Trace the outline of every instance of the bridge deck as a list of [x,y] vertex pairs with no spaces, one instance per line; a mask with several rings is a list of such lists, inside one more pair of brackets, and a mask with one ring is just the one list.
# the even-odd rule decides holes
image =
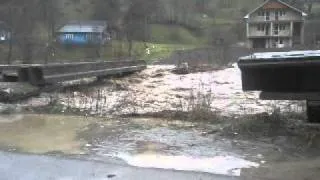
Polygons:
[[244,91],[261,91],[260,98],[267,100],[307,100],[307,113],[310,122],[320,122],[320,50],[309,51],[299,51],[279,52],[255,53],[245,57],[241,57],[238,62],[238,65],[241,71],[242,81],[242,87]]
[[3,80],[9,82],[13,82],[17,81],[24,82],[28,82],[33,85],[44,85],[50,83],[55,83],[70,80],[74,80],[87,77],[102,77],[110,75],[122,74],[135,72],[140,71],[146,68],[146,64],[145,61],[139,60],[119,60],[117,61],[104,61],[90,62],[68,63],[42,64],[28,64],[6,65],[0,65],[0,70]]

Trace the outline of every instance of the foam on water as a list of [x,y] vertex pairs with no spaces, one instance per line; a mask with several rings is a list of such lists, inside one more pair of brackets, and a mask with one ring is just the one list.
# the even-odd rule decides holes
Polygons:
[[[289,101],[265,101],[259,99],[259,92],[242,92],[241,74],[240,70],[235,63],[232,67],[221,70],[178,75],[171,72],[175,66],[156,65],[150,66],[145,70],[132,76],[125,77],[120,79],[111,80],[112,83],[106,84],[105,86],[93,87],[87,90],[81,91],[73,91],[65,93],[56,93],[58,103],[64,106],[65,110],[68,107],[74,108],[94,114],[104,115],[117,114],[128,114],[135,113],[140,114],[156,112],[168,110],[171,111],[187,111],[193,104],[192,98],[196,96],[198,100],[205,96],[212,110],[219,112],[223,115],[230,116],[248,114],[253,114],[265,112],[272,113],[276,106],[283,111],[292,111],[292,108],[298,112],[302,111],[301,106],[305,102]],[[40,106],[44,104],[48,104],[48,99],[33,98],[33,101],[29,100],[24,106]]]

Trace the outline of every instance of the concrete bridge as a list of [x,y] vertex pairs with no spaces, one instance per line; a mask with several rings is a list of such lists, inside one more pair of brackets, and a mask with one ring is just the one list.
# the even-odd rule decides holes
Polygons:
[[64,81],[73,80],[89,77],[96,77],[100,78],[112,75],[118,75],[136,72],[142,70],[146,68],[146,62],[142,60],[118,60],[116,61],[108,61],[86,62],[73,63],[41,64],[27,64],[5,65],[0,65],[0,70],[3,81],[8,82],[26,82],[31,84],[35,86],[42,86],[48,84],[52,84]]
[[310,50],[308,51],[299,51],[277,52],[255,53],[245,57],[240,58],[238,65],[242,73],[242,86],[244,91],[261,91],[260,98],[267,100],[307,100],[307,114],[310,122],[320,122],[320,50]]

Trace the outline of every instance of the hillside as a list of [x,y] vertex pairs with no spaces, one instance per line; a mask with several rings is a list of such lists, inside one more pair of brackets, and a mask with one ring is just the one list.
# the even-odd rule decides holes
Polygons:
[[[133,55],[141,55],[145,51],[145,47],[144,43],[156,44],[160,44],[159,49],[155,50],[158,54],[168,54],[170,48],[179,49],[184,49],[185,46],[190,47],[199,47],[216,45],[216,43],[222,39],[225,45],[231,45],[245,40],[245,25],[243,21],[243,16],[259,5],[264,0],[153,0],[148,1],[140,0],[120,0],[116,1],[92,0],[49,0],[45,1],[41,0],[22,0],[15,4],[15,13],[10,15],[9,7],[13,6],[7,3],[13,0],[10,0],[0,2],[0,20],[4,21],[12,25],[12,29],[18,36],[23,37],[28,34],[28,38],[22,38],[19,46],[14,47],[15,55],[19,57],[19,51],[27,54],[32,51],[33,54],[45,54],[44,46],[49,40],[52,29],[56,28],[65,23],[71,20],[104,20],[108,21],[114,35],[113,38],[118,43],[112,43],[112,48],[108,47],[106,57],[113,56],[114,54],[127,55],[128,51],[126,43],[133,43]],[[317,18],[320,14],[320,6],[314,3],[309,18]],[[78,57],[78,53],[67,52],[65,57]],[[1,57],[7,57],[7,47],[2,49]],[[33,47],[39,46],[36,51],[28,49],[30,43],[34,44]],[[23,13],[23,8],[27,12]]]

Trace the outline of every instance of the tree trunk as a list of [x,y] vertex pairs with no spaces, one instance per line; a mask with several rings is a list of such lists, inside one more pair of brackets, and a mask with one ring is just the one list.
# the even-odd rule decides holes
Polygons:
[[95,47],[96,58],[101,58],[101,52],[100,54],[101,46],[96,46],[98,47]]
[[128,39],[128,53],[129,57],[132,57],[132,51],[133,41],[130,39]]
[[32,63],[32,53],[33,49],[32,44],[28,39],[25,39],[22,46],[23,59],[23,63],[28,64]]
[[310,3],[308,5],[308,11],[307,9],[308,13],[309,14],[310,14],[312,10],[313,5],[314,4]]
[[[13,32],[11,27],[10,28],[10,32],[9,43],[9,49],[7,59],[7,64],[11,64],[12,54],[13,43],[12,36]],[[10,5],[9,9],[10,27],[13,24],[12,19],[12,9]]]
[[[7,64],[11,64],[12,54],[13,44],[12,39],[12,35],[10,35],[9,44],[9,49],[7,59]],[[12,31],[10,31],[10,34],[12,34]]]
[[56,22],[55,15],[55,9],[53,8],[53,4],[52,0],[50,0],[48,6],[47,5],[47,9],[49,12],[47,13],[48,29],[48,48],[46,60],[45,64],[46,62],[47,64],[50,59],[50,57],[54,56],[53,52],[54,50],[54,46],[53,42],[55,37],[55,26]]

